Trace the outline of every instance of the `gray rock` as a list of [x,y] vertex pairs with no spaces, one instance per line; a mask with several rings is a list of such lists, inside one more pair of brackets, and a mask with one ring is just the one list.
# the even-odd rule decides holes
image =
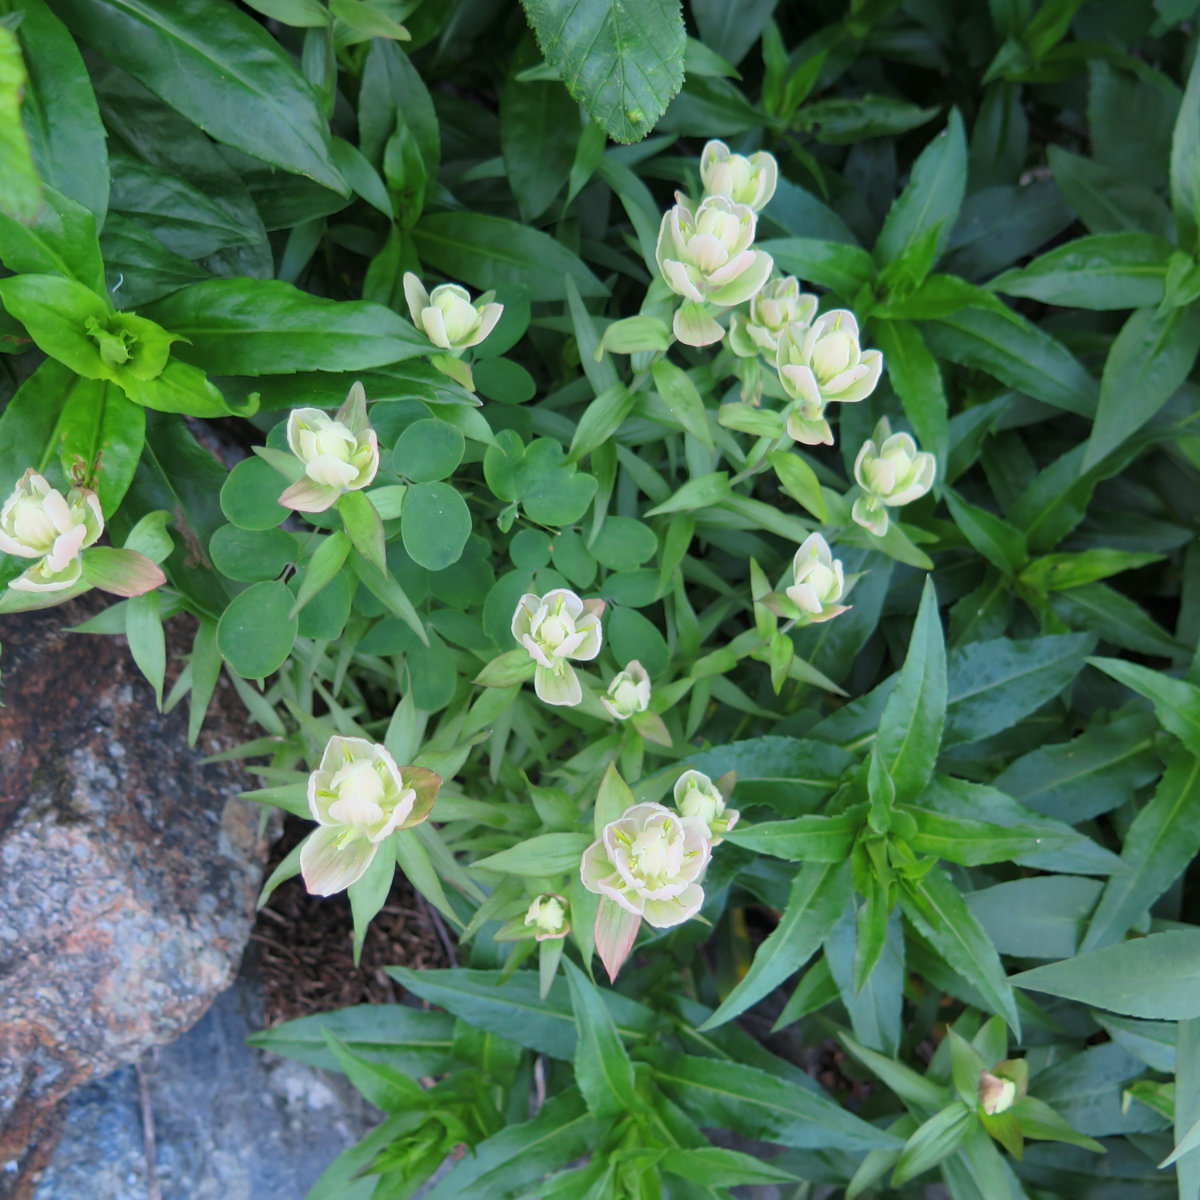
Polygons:
[[[73,1087],[137,1059],[147,1047],[170,1041],[194,1024],[233,977],[250,931],[266,848],[257,811],[236,796],[251,783],[236,764],[201,765],[202,757],[244,741],[243,716],[232,691],[221,684],[216,707],[196,748],[187,746],[185,705],[166,716],[155,711],[153,692],[134,666],[122,638],[72,635],[63,631],[104,606],[94,594],[49,611],[3,618],[5,705],[0,711],[0,1198],[29,1196],[48,1139],[52,1145],[56,1108]],[[187,650],[190,634],[175,620],[174,651]]]

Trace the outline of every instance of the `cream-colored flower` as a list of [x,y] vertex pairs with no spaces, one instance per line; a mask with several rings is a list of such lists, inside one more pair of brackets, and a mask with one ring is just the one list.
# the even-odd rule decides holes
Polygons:
[[687,771],[676,781],[673,792],[675,805],[682,816],[700,820],[707,826],[712,846],[719,844],[724,834],[734,828],[740,816],[739,811],[727,808],[725,798],[711,779],[703,773],[693,769]]
[[984,1112],[989,1115],[997,1115],[1007,1111],[1016,1103],[1018,1088],[1017,1083],[1010,1079],[1000,1078],[985,1069],[981,1074],[978,1087],[979,1102]]
[[295,409],[290,413],[287,425],[287,441],[292,452],[304,466],[304,476],[280,495],[280,504],[305,512],[320,512],[328,509],[346,492],[366,488],[374,479],[379,467],[378,437],[367,421],[365,392],[361,383],[355,383],[335,418],[316,408]]
[[364,874],[385,838],[396,831],[412,827],[427,819],[442,781],[434,772],[415,766],[398,767],[386,748],[362,738],[335,736],[329,740],[318,767],[308,778],[308,804],[313,819],[320,826],[304,841],[299,863],[308,892],[326,896],[344,890]]
[[878,536],[884,536],[889,526],[887,507],[902,506],[925,495],[932,487],[936,473],[936,460],[934,454],[919,451],[913,438],[906,433],[892,434],[887,417],[878,422],[871,438],[864,443],[856,458],[854,470],[856,480],[863,494],[855,500],[852,510],[852,519]]
[[755,357],[761,353],[773,362],[777,353],[779,337],[791,326],[800,329],[807,328],[816,316],[818,305],[816,296],[803,293],[799,282],[793,275],[769,281],[749,302],[749,312],[735,311],[730,318],[729,341],[731,349],[742,358]]
[[536,897],[529,907],[524,920],[524,925],[534,928],[536,941],[552,940],[565,937],[570,932],[570,923],[567,918],[568,902],[562,895],[546,893]]
[[839,603],[845,592],[844,572],[840,560],[833,560],[830,548],[822,535],[813,532],[799,547],[793,559],[793,584],[785,589],[786,596],[796,605],[806,623],[819,623],[830,619],[845,611],[849,607]]
[[504,307],[490,300],[490,293],[472,302],[468,291],[460,285],[449,283],[436,286],[430,294],[413,272],[405,272],[403,286],[412,321],[436,346],[456,354],[485,340],[498,323]]
[[82,574],[81,552],[99,538],[104,528],[103,514],[96,493],[87,489],[72,488],[65,497],[41,475],[29,468],[0,510],[0,551],[22,558],[40,560],[8,584],[14,591],[47,592],[65,590],[78,582]]
[[870,395],[879,381],[883,366],[882,354],[877,350],[860,350],[858,322],[849,310],[834,310],[821,315],[809,326],[791,326],[779,337],[775,362],[784,388],[794,402],[788,416],[787,433],[795,440],[804,444],[833,444],[833,436],[823,412],[830,402],[858,402]]
[[753,248],[757,220],[752,209],[721,196],[709,196],[694,210],[682,204],[675,205],[662,219],[656,250],[658,268],[671,290],[685,299],[673,321],[676,339],[689,345],[707,345],[721,340],[725,332],[704,307],[711,304],[727,308],[746,302],[764,286],[774,266],[771,255]]
[[582,688],[569,659],[589,661],[599,654],[602,642],[601,616],[605,603],[601,600],[583,600],[569,589],[555,589],[540,597],[534,594],[523,594],[514,613],[511,627],[513,636],[529,653],[536,663],[534,678],[535,692],[540,699],[549,704],[572,706],[582,701]]
[[616,820],[605,826],[600,838],[585,851],[581,863],[581,879],[587,889],[613,901],[626,911],[643,918],[657,928],[670,928],[697,914],[704,900],[703,890],[699,882],[712,853],[707,826],[700,819],[680,816],[659,803],[643,803],[632,806]]
[[601,703],[615,719],[624,720],[648,710],[651,697],[651,684],[649,675],[638,660],[633,660],[611,680],[606,692],[601,698]]
[[735,203],[746,205],[757,213],[769,202],[776,189],[778,178],[778,164],[773,155],[762,150],[747,157],[733,153],[723,141],[714,139],[709,141],[702,150],[700,160],[701,179],[707,195],[727,197]]

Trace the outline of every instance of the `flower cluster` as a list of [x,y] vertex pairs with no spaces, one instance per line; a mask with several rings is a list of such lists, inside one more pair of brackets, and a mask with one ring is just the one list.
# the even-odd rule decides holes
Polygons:
[[569,660],[590,661],[598,656],[602,642],[601,616],[604,606],[603,600],[583,600],[569,589],[555,589],[542,596],[527,594],[521,596],[511,624],[512,636],[525,648],[536,664],[534,675],[535,691],[539,699],[548,704],[570,706],[579,704],[582,699],[582,686]]
[[468,290],[457,284],[448,283],[434,287],[432,293],[428,292],[414,273],[406,272],[403,278],[403,288],[413,323],[436,346],[456,356],[485,340],[495,327],[503,312],[503,305],[491,301],[491,292],[472,302]]
[[284,491],[278,500],[280,504],[305,512],[327,511],[345,492],[363,489],[374,480],[380,461],[377,435],[368,423],[365,392],[361,383],[355,383],[335,418],[316,408],[300,408],[292,411],[287,422],[287,445],[304,466],[304,475]]
[[0,510],[0,551],[22,558],[39,560],[9,584],[14,591],[49,592],[65,590],[79,582],[82,574],[82,551],[97,541],[103,531],[104,521],[98,496],[92,490],[72,488],[65,497],[32,468],[26,472]]
[[863,493],[853,504],[852,519],[878,536],[884,536],[890,523],[887,508],[905,505],[925,495],[931,489],[936,473],[936,459],[931,453],[919,451],[913,438],[905,433],[892,434],[888,418],[882,418],[877,424],[872,437],[863,444],[856,458],[854,469],[855,479]]

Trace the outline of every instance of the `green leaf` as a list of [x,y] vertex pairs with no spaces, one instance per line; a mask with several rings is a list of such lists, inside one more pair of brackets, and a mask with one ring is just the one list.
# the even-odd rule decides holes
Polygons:
[[1193,58],[1186,89],[1173,132],[1170,165],[1171,198],[1179,242],[1184,249],[1194,253],[1200,250],[1200,69]]
[[1186,379],[1200,351],[1200,307],[1173,308],[1160,316],[1153,309],[1139,309],[1132,313],[1114,341],[1105,364],[1097,412],[1081,470],[1093,468],[1148,422]]
[[643,1106],[635,1088],[633,1065],[625,1049],[609,1011],[604,1005],[596,988],[569,958],[564,963],[577,1028],[580,1032],[574,1060],[575,1078],[594,1116],[611,1118],[637,1111]]
[[1177,745],[1171,752],[1165,773],[1152,800],[1140,811],[1126,832],[1120,858],[1127,871],[1109,879],[1080,949],[1087,952],[1117,941],[1184,871],[1200,849],[1200,759]]
[[34,163],[29,139],[21,120],[22,99],[28,78],[17,37],[7,26],[0,26],[0,214],[23,223],[32,223],[42,203],[42,184]]
[[840,863],[845,861],[863,824],[865,811],[861,804],[845,812],[830,816],[813,814],[782,821],[772,821],[749,825],[743,823],[725,836],[726,840],[752,851],[795,862]]
[[905,943],[899,910],[889,898],[886,888],[877,887],[870,890],[857,912],[849,906],[825,941],[825,958],[858,1040],[890,1056],[899,1052],[905,971]]
[[715,1028],[743,1012],[772,991],[798,970],[816,953],[850,901],[850,876],[844,859],[838,863],[806,863],[795,876],[780,923],[758,949],[749,970],[701,1028]]
[[91,379],[103,378],[106,372],[96,343],[85,332],[84,323],[92,318],[102,326],[107,323],[110,312],[106,302],[89,288],[71,279],[46,274],[24,274],[0,281],[0,299],[9,313],[24,325],[38,347],[79,374]]
[[157,707],[161,711],[166,662],[165,638],[159,610],[159,595],[157,590],[129,598],[126,608],[126,622],[125,631],[131,655],[141,671],[154,689]]
[[108,205],[109,173],[106,151],[106,136],[85,64],[71,34],[42,0],[22,0],[17,36],[23,50],[29,78],[22,108],[24,123],[38,172],[44,183],[92,213],[98,223],[103,222]]
[[1075,954],[1087,922],[1104,885],[1098,881],[1081,876],[1041,875],[1009,881],[968,893],[965,897],[967,906],[1001,953],[1031,959],[1067,959]]
[[812,134],[817,141],[831,145],[848,145],[867,139],[903,133],[926,123],[938,114],[938,107],[920,107],[907,101],[887,96],[869,94],[856,98],[833,98],[806,105],[793,118],[793,128]]
[[291,652],[297,633],[297,618],[289,616],[294,598],[285,584],[277,582],[261,582],[252,585],[236,596],[223,613],[218,624],[217,637],[218,647],[228,665],[244,678],[259,679],[271,674],[281,667]]
[[465,452],[465,439],[459,430],[445,421],[433,419],[421,419],[406,427],[396,442],[392,463],[397,473],[414,482],[431,482],[443,479],[452,474],[461,461]]
[[409,1111],[427,1103],[425,1092],[421,1085],[389,1064],[374,1062],[357,1054],[330,1029],[326,1026],[322,1031],[327,1045],[338,1066],[360,1093],[376,1107],[390,1113]]
[[1078,588],[1123,571],[1136,569],[1162,559],[1162,555],[1097,547],[1077,553],[1064,553],[1047,555],[1034,559],[1020,573],[1020,582],[1041,592],[1059,591]]
[[635,142],[649,133],[682,85],[686,33],[678,0],[647,0],[634,8],[615,0],[585,0],[568,6],[548,0],[521,0],[546,60],[555,68],[570,93],[616,142]]
[[1048,147],[1049,165],[1057,185],[1067,202],[1092,234],[1116,233],[1126,231],[1147,232],[1169,240],[1175,232],[1168,208],[1149,185],[1132,180],[1121,172],[1097,162],[1071,153],[1054,144]]
[[452,485],[442,482],[413,484],[406,493],[401,519],[401,528],[405,549],[415,562],[431,571],[440,571],[460,560],[471,533],[472,521],[470,510],[461,494]]
[[73,469],[83,468],[83,477],[93,479],[106,519],[115,513],[129,488],[137,468],[145,438],[146,414],[144,409],[128,400],[117,386],[103,381],[75,378],[65,389],[65,399],[58,425],[60,432],[59,454],[65,475],[70,478]]
[[1087,1005],[1145,1019],[1186,1020],[1200,1016],[1200,930],[1179,930],[1152,934],[1055,963],[1041,966],[1012,977],[1012,982],[1022,988],[1076,1000]]
[[796,237],[781,239],[768,239],[757,243],[757,248],[771,254],[780,270],[792,273],[808,283],[828,288],[847,300],[852,300],[863,286],[875,278],[875,265],[871,255],[860,247],[844,243]]
[[960,1101],[955,1100],[920,1126],[907,1141],[893,1172],[891,1182],[898,1187],[935,1166],[956,1151],[977,1118],[973,1110]]
[[617,382],[597,395],[585,408],[577,423],[570,445],[567,463],[574,464],[614,436],[634,406],[635,396],[623,383]]
[[290,615],[297,615],[340,571],[350,551],[350,541],[343,531],[335,531],[324,539],[310,557]]
[[430,346],[401,316],[383,306],[361,301],[335,301],[314,297],[280,280],[210,279],[184,288],[148,307],[147,315],[190,343],[175,346],[177,356],[210,372],[233,375],[277,374],[303,370],[354,371],[377,367],[428,353]]
[[650,367],[656,389],[664,403],[683,429],[711,449],[713,445],[713,439],[704,402],[696,386],[686,372],[665,358],[657,358]]
[[752,1155],[734,1150],[711,1146],[704,1147],[668,1150],[657,1165],[663,1171],[709,1188],[756,1184],[799,1182],[798,1177]]
[[105,295],[105,274],[93,216],[86,209],[48,186],[43,189],[44,199],[33,220],[24,224],[0,212],[0,262],[17,274],[59,275],[76,280],[101,296]]
[[1074,845],[1082,837],[1067,826],[994,824],[989,820],[937,813],[921,807],[909,807],[903,810],[916,822],[916,833],[907,840],[917,854],[929,854],[948,861],[970,866],[1013,860]]
[[948,449],[948,404],[937,360],[930,352],[919,329],[911,322],[895,320],[880,320],[872,323],[871,332],[884,356],[889,380],[904,409],[921,448],[934,454],[939,466],[939,474],[944,476]]
[[294,536],[278,529],[247,531],[230,524],[222,527],[215,532],[209,544],[209,554],[214,566],[228,578],[242,582],[258,582],[277,578],[286,565],[296,559],[297,551]]
[[501,875],[512,874],[548,878],[569,872],[577,872],[582,855],[592,840],[586,833],[552,832],[531,837],[510,848],[477,860],[470,865],[470,869],[491,871]]
[[219,142],[295,174],[305,175],[344,196],[350,190],[330,159],[327,127],[313,92],[285,50],[258,22],[231,6],[221,8],[220,20],[214,20],[210,0],[177,0],[168,8],[141,0],[56,0],[56,10],[76,33]]
[[263,530],[275,528],[292,512],[277,502],[285,487],[285,482],[273,468],[260,458],[248,458],[235,466],[220,489],[220,508],[227,520],[244,530]]
[[898,1139],[852,1115],[824,1095],[751,1066],[657,1050],[650,1056],[657,1084],[700,1125],[727,1129],[760,1140],[768,1140],[799,1149],[841,1149],[856,1151],[898,1145]]
[[947,505],[956,524],[973,547],[991,563],[1006,574],[1015,575],[1028,560],[1028,551],[1024,535],[1002,518],[969,503],[948,488],[943,491]]
[[915,282],[919,282],[945,250],[962,204],[967,179],[967,145],[962,119],[957,109],[951,109],[947,129],[931,140],[914,163],[909,183],[890,208],[875,246],[875,259],[881,266],[901,261],[913,255],[923,238],[932,233],[935,249]]
[[[553,1058],[573,1061],[578,1043],[577,1028],[565,987],[557,981],[544,1002],[539,997],[539,982],[536,971],[520,971],[501,983],[502,972],[495,970],[448,969],[419,971],[392,966],[387,973],[412,993],[451,1012],[474,1027],[484,1029]],[[599,993],[622,1038],[637,1040],[648,1035],[656,1019],[653,1011],[607,988]]]
[[887,1056],[860,1045],[847,1034],[841,1033],[840,1039],[848,1051],[883,1082],[898,1097],[907,1104],[926,1109],[936,1110],[942,1108],[950,1098],[949,1089],[918,1073],[910,1067]]
[[901,879],[900,899],[906,916],[952,970],[977,989],[991,1011],[1002,1017],[1019,1038],[1020,1022],[1012,990],[994,946],[967,907],[960,892],[940,868],[936,867],[920,879]]
[[1177,1149],[1174,1153],[1180,1200],[1195,1200],[1200,1194],[1200,1156],[1192,1146],[1184,1153],[1180,1153],[1178,1148],[1194,1140],[1196,1127],[1200,1126],[1200,1072],[1196,1069],[1200,1061],[1200,1020],[1191,1019],[1179,1022],[1177,1033],[1175,1093],[1175,1141]]
[[1152,702],[1159,720],[1166,729],[1180,739],[1193,755],[1200,756],[1200,689],[1190,683],[1124,660],[1108,658],[1091,658],[1088,662]]
[[1174,249],[1170,242],[1152,233],[1122,232],[1083,237],[1056,248],[1025,266],[1008,271],[988,283],[991,290],[1061,306],[1100,310],[1137,308],[1157,305],[1162,299],[1168,264]]
[[927,576],[904,665],[896,678],[896,684],[884,706],[875,743],[885,768],[895,784],[897,804],[905,804],[917,798],[928,783],[936,763],[947,713],[947,687],[945,647],[935,590],[931,578]]
[[564,276],[569,274],[583,298],[607,295],[607,289],[577,257],[559,241],[545,233],[501,217],[475,213],[449,212],[425,215],[411,233],[422,260],[448,276],[483,291],[507,284],[525,284],[533,301],[562,300],[565,296]]

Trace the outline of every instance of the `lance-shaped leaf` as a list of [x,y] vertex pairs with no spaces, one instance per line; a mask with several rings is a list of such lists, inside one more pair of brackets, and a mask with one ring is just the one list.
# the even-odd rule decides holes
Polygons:
[[883,710],[875,744],[886,769],[896,786],[896,803],[905,804],[917,798],[930,780],[937,759],[947,707],[946,654],[936,595],[931,577],[927,577],[904,665]]
[[1173,134],[1170,169],[1171,198],[1179,241],[1183,249],[1193,252],[1200,250],[1200,147],[1200,67],[1193,58],[1186,89]]
[[574,1058],[575,1077],[591,1112],[598,1117],[614,1117],[632,1112],[643,1106],[635,1088],[633,1065],[623,1044],[611,1015],[604,1005],[596,988],[569,958],[564,963],[579,1037]]
[[1182,741],[1193,755],[1200,756],[1200,688],[1184,680],[1179,680],[1137,664],[1110,658],[1093,658],[1088,662],[1154,703],[1155,712],[1163,726]]

